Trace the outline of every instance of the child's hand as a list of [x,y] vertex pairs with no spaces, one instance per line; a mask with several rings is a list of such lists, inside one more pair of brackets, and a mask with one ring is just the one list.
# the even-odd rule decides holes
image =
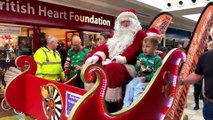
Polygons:
[[152,68],[146,68],[146,72],[151,73],[152,72]]
[[75,67],[74,71],[77,71],[82,69],[82,67],[77,65],[75,65]]
[[158,50],[157,51],[156,49],[155,54],[159,55],[163,53],[162,51]]
[[144,84],[145,80],[145,77],[140,77],[142,83],[143,82]]
[[140,66],[142,64],[140,60],[137,60],[137,65]]

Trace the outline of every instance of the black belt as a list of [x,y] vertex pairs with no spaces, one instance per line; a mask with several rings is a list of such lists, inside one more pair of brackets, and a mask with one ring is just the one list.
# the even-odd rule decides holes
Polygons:
[[213,99],[206,97],[205,96],[205,100],[209,102],[213,102]]

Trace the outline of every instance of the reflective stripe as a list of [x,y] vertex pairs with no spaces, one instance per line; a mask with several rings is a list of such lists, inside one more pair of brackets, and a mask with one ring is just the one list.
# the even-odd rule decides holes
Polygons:
[[60,74],[43,74],[41,75],[48,76],[59,76],[60,78]]
[[45,50],[43,49],[41,49],[44,53],[46,57],[46,62],[49,62],[49,59],[47,54]]
[[[56,64],[61,64],[61,62],[47,62],[43,63],[43,65]],[[42,63],[38,62],[36,62],[37,64],[42,65]]]
[[[42,63],[46,65],[51,64],[61,64],[61,62],[49,62],[49,58],[45,50],[43,48],[42,50],[44,53],[46,57],[46,62]],[[60,55],[56,52],[53,53],[59,56],[57,57],[60,57]],[[42,65],[41,62],[40,64]]]
[[60,76],[60,74],[46,74],[38,73],[35,75],[42,75],[55,76]]
[[37,64],[42,65],[42,63],[38,62],[36,62]]
[[36,76],[41,76],[43,74],[41,73],[37,73]]
[[42,64],[45,65],[49,65],[52,64],[50,65],[55,64],[61,64],[61,62],[46,62]]

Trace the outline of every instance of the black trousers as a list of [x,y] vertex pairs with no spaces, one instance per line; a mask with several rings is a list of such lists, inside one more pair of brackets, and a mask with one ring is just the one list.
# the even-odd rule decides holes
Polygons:
[[[84,89],[84,84],[81,79],[80,76],[80,71],[81,73],[80,69],[78,72],[77,70],[77,75],[75,79],[75,83],[74,86],[80,88]],[[70,78],[69,77],[69,79],[70,79]]]
[[202,99],[203,101],[202,88],[202,84],[194,84],[194,97],[195,105],[198,106],[199,106],[199,99]]
[[113,112],[117,112],[119,109],[119,102],[109,102],[105,101],[107,110],[108,110],[108,112],[112,113]]

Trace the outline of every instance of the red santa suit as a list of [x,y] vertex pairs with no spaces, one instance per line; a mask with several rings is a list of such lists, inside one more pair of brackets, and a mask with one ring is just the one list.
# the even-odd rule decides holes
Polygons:
[[[143,38],[147,36],[145,32],[141,29],[140,23],[137,17],[133,11],[122,11],[118,16],[116,21],[115,23],[115,27],[114,36],[110,39],[109,39],[107,43],[97,48],[85,58],[85,63],[100,63],[104,66],[109,79],[108,82],[108,87],[105,99],[106,101],[113,102],[119,101],[122,97],[122,86],[125,86],[136,74],[136,72],[133,65],[135,64],[137,56],[141,53],[142,49],[142,44]],[[130,21],[130,26],[126,28],[121,26],[121,21]],[[89,84],[85,84],[85,89],[89,89],[91,87]]]

